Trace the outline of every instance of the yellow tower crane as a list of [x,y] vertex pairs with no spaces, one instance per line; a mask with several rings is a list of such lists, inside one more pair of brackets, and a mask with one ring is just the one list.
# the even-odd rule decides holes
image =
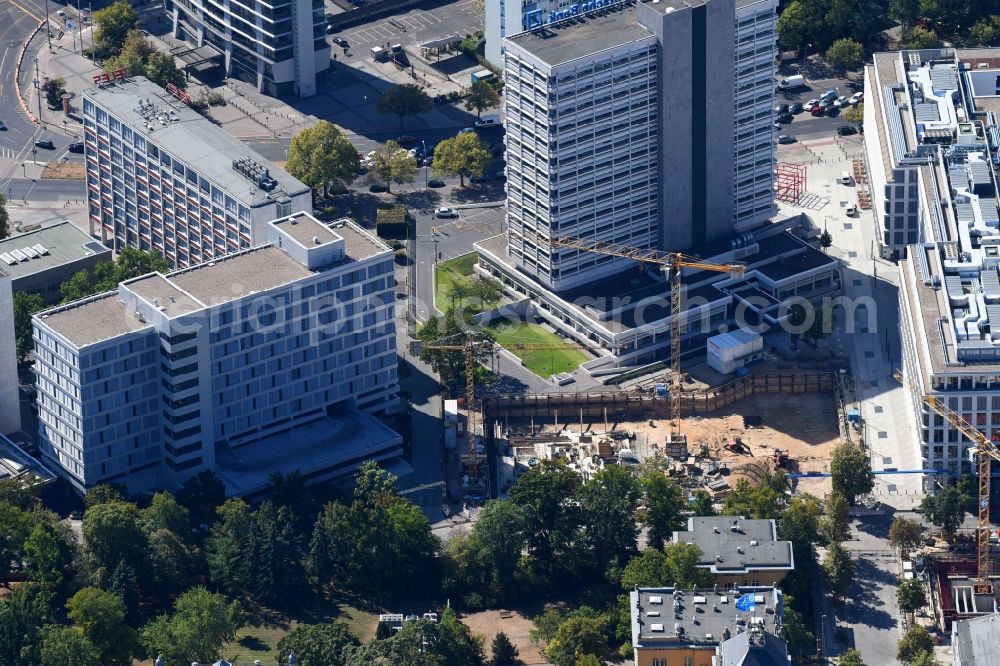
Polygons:
[[668,252],[651,249],[640,249],[623,244],[563,237],[554,237],[547,239],[539,237],[541,242],[569,249],[624,258],[644,263],[660,265],[667,269],[670,285],[670,353],[671,375],[670,404],[671,436],[678,436],[681,411],[681,320],[682,310],[681,295],[683,287],[682,272],[684,268],[742,275],[746,269],[745,265],[738,263],[717,264],[678,252]]
[[949,408],[943,401],[932,395],[924,394],[922,388],[908,381],[899,369],[892,374],[896,380],[918,392],[921,401],[976,445],[974,450],[978,476],[977,571],[977,581],[973,590],[978,594],[992,594],[992,587],[990,580],[991,570],[989,534],[990,530],[990,492],[992,460],[1000,460],[1000,449],[998,445],[960,415]]

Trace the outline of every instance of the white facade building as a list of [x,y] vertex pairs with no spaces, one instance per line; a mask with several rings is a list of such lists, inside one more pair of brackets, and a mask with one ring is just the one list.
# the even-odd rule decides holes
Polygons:
[[[899,298],[903,369],[918,420],[921,452],[926,467],[957,474],[975,472],[968,458],[969,441],[920,400],[930,393],[992,439],[1000,436],[1000,241],[996,162],[1000,145],[1000,107],[994,84],[1000,72],[1000,49],[971,50],[938,49],[877,55],[866,71],[866,137],[868,165],[882,240],[889,252],[901,253]],[[977,87],[972,76],[985,74],[989,85]],[[896,233],[903,233],[902,243],[896,242]]]
[[253,83],[260,92],[274,96],[310,97],[316,94],[318,81],[330,67],[331,50],[325,39],[326,22],[323,0],[229,0],[222,2],[211,0],[172,0],[173,35],[197,47],[210,45],[223,55],[226,75]]
[[274,167],[235,138],[142,76],[85,90],[83,103],[90,233],[115,250],[130,247],[157,251],[178,267],[192,265],[267,242],[267,222],[297,212],[311,210],[311,190],[283,170]]
[[5,378],[0,384],[0,435],[16,432],[20,430],[20,414],[16,347],[13,310],[12,277],[0,269],[0,378]]
[[177,487],[188,477],[209,468],[224,478],[229,494],[247,494],[263,489],[271,472],[300,470],[308,479],[342,473],[366,458],[390,455],[401,439],[368,414],[393,408],[397,401],[392,249],[349,221],[327,227],[304,212],[268,223],[270,244],[166,275],[155,273],[122,283],[117,290],[36,314],[34,326],[41,450],[45,459],[79,490],[110,481],[127,483],[130,492]]

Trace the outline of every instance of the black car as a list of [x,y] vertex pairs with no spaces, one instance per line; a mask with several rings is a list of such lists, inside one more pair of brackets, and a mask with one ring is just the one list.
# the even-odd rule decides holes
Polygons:
[[84,142],[77,142],[69,145],[67,150],[72,153],[80,153],[80,154],[84,153]]
[[439,179],[434,178],[428,181],[428,187],[435,188],[445,187],[445,182]]
[[50,140],[39,140],[34,142],[34,146],[45,149],[50,150],[54,150],[55,148],[54,143]]
[[793,117],[791,113],[786,112],[777,116],[777,122],[784,124],[790,123],[793,121]]
[[349,48],[349,43],[344,39],[340,37],[336,37],[331,41],[335,44],[343,48]]
[[788,112],[792,114],[796,114],[801,113],[804,109],[803,104],[799,103],[793,103],[789,108]]
[[781,104],[776,106],[775,107],[775,114],[784,114],[789,112],[789,104]]
[[782,134],[777,136],[777,143],[782,144],[788,144],[795,143],[796,139],[793,135]]
[[858,130],[856,127],[849,125],[842,125],[837,128],[837,134],[840,136],[847,136],[856,134]]

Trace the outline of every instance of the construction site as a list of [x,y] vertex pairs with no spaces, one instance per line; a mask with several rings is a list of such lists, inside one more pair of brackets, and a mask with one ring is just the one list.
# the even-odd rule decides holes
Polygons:
[[[691,492],[701,487],[709,491],[715,500],[722,501],[739,478],[755,481],[766,472],[781,468],[799,475],[828,473],[833,449],[842,441],[847,424],[836,373],[784,372],[751,374],[712,388],[685,392],[681,400],[682,415],[673,432],[669,400],[654,393],[605,392],[599,393],[491,396],[482,400],[482,424],[486,450],[496,451],[498,461],[496,474],[498,490],[502,493],[523,473],[544,459],[563,458],[586,479],[607,464],[637,465],[654,456],[662,456],[667,472]],[[830,491],[829,477],[797,478],[797,489],[822,497]]]

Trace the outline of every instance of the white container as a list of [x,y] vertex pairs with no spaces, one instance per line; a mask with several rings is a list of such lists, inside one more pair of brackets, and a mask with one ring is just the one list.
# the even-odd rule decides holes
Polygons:
[[740,329],[710,337],[707,341],[707,354],[706,359],[710,367],[723,374],[730,374],[750,360],[754,360],[760,357],[763,351],[763,338],[759,334],[741,329]]

